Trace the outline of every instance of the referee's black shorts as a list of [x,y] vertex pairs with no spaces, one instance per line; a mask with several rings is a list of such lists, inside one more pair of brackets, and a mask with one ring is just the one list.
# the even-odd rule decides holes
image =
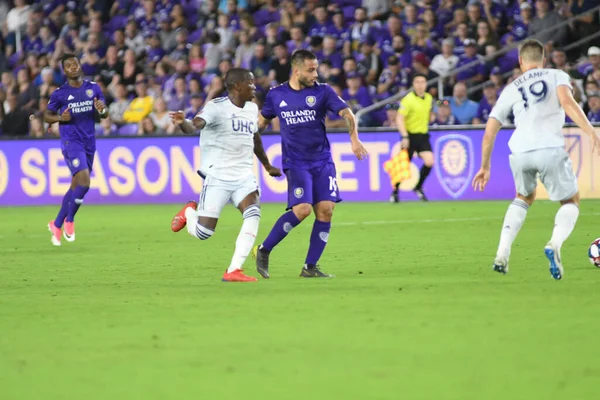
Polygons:
[[418,154],[422,152],[432,152],[432,147],[430,141],[430,137],[429,133],[409,133],[409,149],[408,147],[409,157],[412,158],[415,152]]

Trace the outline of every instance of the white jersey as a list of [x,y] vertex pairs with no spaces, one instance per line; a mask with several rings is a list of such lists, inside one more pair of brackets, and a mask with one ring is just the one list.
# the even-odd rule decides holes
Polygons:
[[224,181],[237,181],[253,175],[254,134],[258,131],[258,106],[252,102],[247,102],[243,108],[235,106],[227,96],[210,100],[195,117],[203,119],[206,123],[200,137],[201,161],[200,172],[205,175],[209,175]]
[[509,147],[512,153],[520,153],[545,148],[564,147],[564,138],[562,130],[565,120],[565,113],[560,104],[557,93],[558,86],[564,85],[572,89],[569,75],[558,69],[533,69],[526,72],[506,87],[502,92],[490,115],[505,125],[512,110],[516,128],[509,141]]

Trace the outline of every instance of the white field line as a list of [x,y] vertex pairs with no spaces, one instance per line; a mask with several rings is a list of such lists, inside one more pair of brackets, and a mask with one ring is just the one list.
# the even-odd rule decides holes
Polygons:
[[[365,221],[332,222],[333,227],[355,226],[384,225],[409,224],[428,223],[447,223],[466,222],[500,220],[504,217],[501,215],[494,217],[478,217],[456,218],[442,218],[420,219],[385,220]],[[10,236],[0,235],[0,239],[4,239],[9,237],[28,238],[32,238],[49,237],[50,233],[34,233],[36,234],[12,235]],[[600,212],[594,212],[590,213],[581,213],[579,217],[596,216],[600,216]],[[106,234],[104,233],[92,232],[86,232],[84,236],[101,236]],[[218,231],[238,229],[240,228],[229,226],[218,228]],[[536,218],[535,216],[532,216],[527,219]]]

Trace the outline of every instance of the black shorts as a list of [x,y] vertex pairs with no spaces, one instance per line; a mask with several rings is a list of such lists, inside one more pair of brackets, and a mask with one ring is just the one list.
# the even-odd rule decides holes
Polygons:
[[409,134],[409,146],[408,150],[410,159],[415,153],[420,154],[418,153],[432,151],[432,147],[430,141],[430,134]]

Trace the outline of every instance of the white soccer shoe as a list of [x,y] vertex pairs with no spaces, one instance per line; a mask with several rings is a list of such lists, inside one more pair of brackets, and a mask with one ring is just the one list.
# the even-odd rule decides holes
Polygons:
[[497,257],[494,262],[493,269],[495,271],[503,274],[507,274],[509,269],[508,259],[501,257]]
[[553,278],[557,280],[561,280],[564,274],[564,269],[561,260],[560,253],[560,249],[557,248],[549,242],[545,247],[544,250],[545,255],[548,259],[550,263],[549,268],[550,273]]

